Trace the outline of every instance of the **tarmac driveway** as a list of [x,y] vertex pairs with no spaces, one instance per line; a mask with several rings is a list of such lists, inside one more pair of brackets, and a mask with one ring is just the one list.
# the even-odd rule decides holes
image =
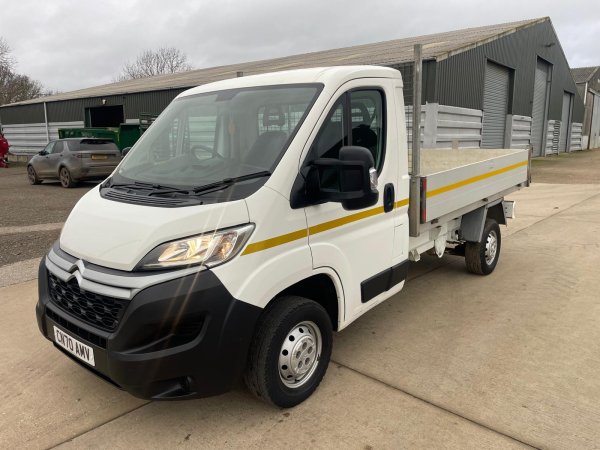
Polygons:
[[171,447],[208,448],[222,447],[411,448],[600,448],[600,228],[600,185],[537,184],[514,195],[518,201],[517,218],[504,233],[501,261],[493,275],[484,278],[466,273],[463,259],[449,256],[440,261],[428,258],[413,267],[405,290],[368,313],[335,337],[333,360],[324,381],[313,397],[293,410],[276,410],[254,400],[241,389],[219,397],[188,402],[146,403],[113,388],[68,360],[39,335],[35,321],[36,281],[0,287],[0,383],[3,387],[0,406],[0,440],[2,447],[141,448]]

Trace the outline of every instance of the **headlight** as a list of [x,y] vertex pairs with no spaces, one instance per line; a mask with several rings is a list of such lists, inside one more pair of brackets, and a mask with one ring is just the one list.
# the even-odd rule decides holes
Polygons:
[[253,223],[238,227],[220,230],[162,244],[156,247],[145,256],[138,265],[138,269],[147,270],[186,266],[201,264],[207,267],[211,267],[226,262],[237,254],[247,241],[254,229]]

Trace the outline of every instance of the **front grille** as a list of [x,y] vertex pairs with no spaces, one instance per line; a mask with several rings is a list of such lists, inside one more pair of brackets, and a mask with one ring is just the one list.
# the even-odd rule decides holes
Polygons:
[[62,310],[79,319],[87,323],[106,331],[111,331],[115,330],[123,314],[127,302],[122,300],[90,292],[83,291],[79,286],[77,280],[73,278],[67,282],[63,281],[49,272],[49,290],[51,301]]

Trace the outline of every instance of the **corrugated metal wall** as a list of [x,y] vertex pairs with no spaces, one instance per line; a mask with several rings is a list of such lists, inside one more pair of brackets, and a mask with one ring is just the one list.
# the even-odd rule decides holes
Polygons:
[[[151,92],[71,100],[47,103],[48,122],[62,122],[85,121],[85,108],[103,106],[102,100],[104,99],[107,106],[123,104],[125,119],[138,119],[140,113],[144,112],[158,114],[180,93],[186,89],[171,89],[173,90],[155,91]],[[0,117],[3,124],[16,124],[39,123],[44,122],[44,113],[43,104],[34,104],[0,108]]]
[[3,130],[6,137],[10,144],[10,152],[17,155],[32,155],[37,153],[43,149],[48,143],[48,136],[52,140],[58,139],[58,130],[61,128],[83,128],[83,121],[73,121],[71,122],[50,122],[48,128],[48,134],[47,136],[46,127],[45,123],[23,124],[3,124]]
[[[465,107],[475,109],[483,109],[484,76],[486,63],[489,60],[514,69],[514,89],[511,106],[509,113],[531,117],[536,60],[538,55],[552,64],[552,86],[550,98],[548,119],[561,119],[563,91],[575,94],[576,88],[567,62],[553,28],[549,22],[543,22],[438,62],[437,67],[437,94],[435,100],[441,104]],[[583,122],[583,105],[579,96],[574,97],[573,122]]]
[[0,108],[0,120],[3,124],[3,126],[13,124],[27,124],[44,123],[45,121],[43,102],[38,104],[34,104]]

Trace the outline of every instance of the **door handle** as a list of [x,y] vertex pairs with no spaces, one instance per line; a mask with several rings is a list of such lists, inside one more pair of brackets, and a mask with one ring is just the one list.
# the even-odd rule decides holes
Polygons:
[[391,212],[394,208],[395,198],[394,185],[391,183],[389,183],[384,186],[383,198],[384,208],[384,212]]

